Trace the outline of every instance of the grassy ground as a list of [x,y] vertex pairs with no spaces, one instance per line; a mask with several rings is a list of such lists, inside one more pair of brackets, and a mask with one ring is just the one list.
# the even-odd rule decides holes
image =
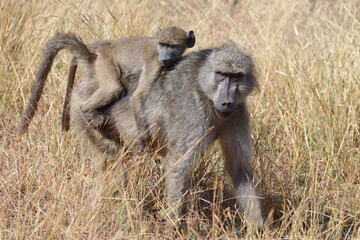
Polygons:
[[[323,239],[360,238],[360,83],[360,6],[357,1],[282,1],[278,0],[210,1],[90,1],[80,0],[44,1],[7,0],[0,3],[0,239],[36,239],[40,238],[83,239],[155,239],[171,237],[166,229],[166,219],[162,176],[164,172],[160,159],[150,156],[128,157],[129,185],[125,188],[121,186],[117,163],[112,171],[98,172],[101,156],[88,150],[81,133],[74,131],[62,133],[60,121],[68,67],[72,56],[64,50],[56,59],[37,112],[26,135],[18,136],[15,127],[28,97],[41,54],[47,40],[57,31],[74,31],[87,42],[102,38],[116,38],[139,35],[153,36],[157,26],[178,25],[187,30],[194,29],[197,39],[195,50],[216,46],[231,39],[247,52],[253,54],[258,66],[261,89],[248,100],[253,133],[254,159],[253,164],[269,226],[260,236],[246,229],[226,199],[230,197],[228,179],[222,170],[221,152],[216,146],[208,156],[196,164],[190,191],[186,200],[189,211],[186,220],[189,227],[188,235],[197,238],[246,238]],[[103,186],[101,199],[92,197]]]

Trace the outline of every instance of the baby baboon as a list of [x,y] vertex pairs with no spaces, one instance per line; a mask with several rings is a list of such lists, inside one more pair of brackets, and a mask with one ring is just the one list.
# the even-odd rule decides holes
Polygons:
[[[151,136],[155,138],[164,145],[163,151],[167,170],[166,183],[168,203],[172,220],[176,221],[183,216],[182,200],[186,191],[186,183],[195,160],[211,147],[215,141],[219,140],[225,161],[225,167],[232,180],[237,204],[244,213],[250,224],[261,228],[263,224],[263,219],[258,198],[253,183],[253,176],[251,167],[252,151],[249,120],[246,104],[247,97],[257,86],[256,74],[251,56],[245,54],[232,43],[217,48],[191,53],[183,58],[174,68],[158,76],[151,86],[145,97],[143,116],[150,125]],[[129,106],[132,93],[136,87],[129,84],[128,93],[105,111],[110,119],[100,131],[106,137],[115,128],[117,132],[115,139],[120,136],[125,143],[131,143],[136,132],[136,122]],[[92,126],[85,125],[86,120],[79,109],[83,100],[74,91],[71,106],[71,111],[73,122],[92,137],[90,132],[99,131]],[[93,142],[98,143],[102,138],[98,136]],[[85,84],[93,84],[89,82]]]
[[195,36],[193,31],[186,32],[180,28],[173,26],[166,28],[162,31],[158,28],[155,39],[157,43],[156,45],[157,51],[154,52],[159,57],[157,62],[150,51],[155,51],[151,48],[150,47],[149,54],[143,54],[148,55],[148,59],[145,60],[137,89],[133,94],[131,103],[133,108],[135,118],[137,121],[137,127],[139,132],[143,133],[141,140],[141,147],[142,149],[148,140],[148,125],[144,118],[140,117],[143,112],[144,97],[159,72],[161,65],[165,67],[171,67],[179,61],[187,48],[192,48],[195,44]]
[[167,67],[171,66],[177,62],[188,47],[193,47],[195,43],[195,36],[192,30],[187,33],[180,28],[172,26],[162,30],[158,28],[155,38],[145,37],[137,37],[125,38],[117,40],[102,40],[96,41],[86,46],[81,39],[72,34],[58,33],[48,42],[43,57],[43,61],[37,73],[36,81],[34,83],[31,97],[25,113],[22,118],[20,126],[20,131],[25,132],[35,112],[47,77],[57,53],[64,48],[70,50],[75,57],[72,62],[69,74],[67,92],[64,105],[63,122],[63,128],[68,129],[69,116],[67,112],[69,97],[74,80],[77,64],[83,67],[86,79],[91,79],[96,82],[97,89],[89,99],[79,107],[88,121],[92,121],[92,124],[97,127],[103,123],[104,118],[97,110],[105,106],[117,98],[124,93],[124,87],[125,83],[120,80],[128,75],[141,73],[138,89],[134,97],[134,113],[137,117],[143,103],[143,96],[155,78],[162,66]]
[[[142,110],[143,101],[143,96],[155,78],[162,66],[169,67],[173,65],[179,60],[186,49],[194,46],[195,42],[195,37],[193,31],[186,33],[183,29],[172,26],[162,30],[158,28],[155,38],[141,37],[126,38],[111,42],[97,47],[95,51],[97,58],[94,64],[95,68],[95,80],[98,84],[98,88],[89,99],[82,104],[80,108],[86,118],[96,127],[101,125],[105,118],[100,114],[98,110],[112,102],[124,93],[124,85],[120,80],[128,75],[141,72],[140,80],[136,91],[133,96],[134,113],[137,119]],[[146,130],[145,126],[139,124],[141,130]]]

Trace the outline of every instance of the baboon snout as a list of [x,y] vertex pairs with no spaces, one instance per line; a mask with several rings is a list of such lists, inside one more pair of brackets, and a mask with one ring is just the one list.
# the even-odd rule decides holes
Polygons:
[[218,105],[217,103],[218,106],[216,106],[217,110],[221,112],[232,112],[234,108],[235,104],[233,101],[229,100],[222,100],[224,101],[220,101]]
[[216,74],[215,72],[215,77],[217,85],[217,90],[214,97],[214,105],[216,110],[218,114],[225,117],[228,116],[232,113],[235,108],[237,104],[237,94],[238,96],[237,85],[238,87],[237,81],[232,81],[230,77],[228,75],[230,74],[225,74],[221,72],[217,72]]
[[172,65],[173,65],[173,61],[169,59],[162,59],[164,60],[160,60],[161,64],[166,67],[168,67]]
[[219,100],[215,102],[215,109],[218,115],[219,115],[222,117],[226,117],[230,116],[234,109],[236,105],[236,103],[235,102],[230,100],[231,99],[226,99],[222,100],[218,99]]

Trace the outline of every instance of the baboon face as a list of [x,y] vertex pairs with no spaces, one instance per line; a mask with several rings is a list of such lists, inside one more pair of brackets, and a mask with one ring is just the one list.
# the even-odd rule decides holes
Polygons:
[[173,65],[180,60],[186,48],[184,46],[170,45],[172,44],[162,43],[158,43],[157,49],[159,54],[159,61],[163,66],[168,67]]
[[216,112],[222,117],[229,117],[238,104],[245,101],[246,97],[251,93],[256,85],[257,85],[254,73],[254,67],[251,56],[247,55],[242,52],[233,44],[227,44],[212,53],[209,57],[209,68],[211,69],[207,75],[207,79],[203,79],[201,82],[202,87],[207,96],[213,101]]
[[156,32],[155,37],[157,43],[157,48],[159,55],[159,61],[163,66],[168,67],[173,65],[178,62],[181,58],[183,53],[185,52],[186,48],[192,48],[195,44],[195,36],[193,31],[187,32],[180,28],[175,26],[171,26],[161,30],[159,26]]
[[214,80],[217,85],[217,92],[214,98],[214,105],[216,110],[220,115],[225,117],[230,115],[234,109],[237,105],[238,101],[239,89],[238,90],[239,85],[244,79],[244,75],[242,72],[234,73],[218,72],[214,72]]

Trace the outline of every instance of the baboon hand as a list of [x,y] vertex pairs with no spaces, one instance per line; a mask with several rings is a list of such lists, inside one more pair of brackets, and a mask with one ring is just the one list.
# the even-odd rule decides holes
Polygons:
[[104,115],[98,111],[93,111],[85,110],[83,106],[80,106],[80,109],[83,114],[88,121],[95,127],[99,127],[104,123],[105,119]]
[[151,142],[151,138],[148,130],[146,131],[141,135],[139,145],[139,150],[142,152],[150,152],[152,151]]

